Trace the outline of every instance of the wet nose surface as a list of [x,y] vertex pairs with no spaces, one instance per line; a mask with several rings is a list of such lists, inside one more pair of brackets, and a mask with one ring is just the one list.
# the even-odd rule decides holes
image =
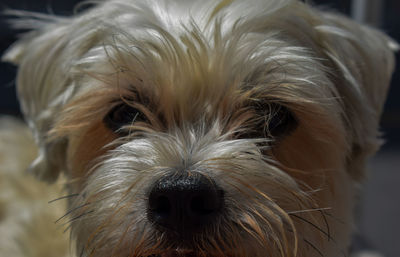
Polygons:
[[168,176],[157,181],[150,191],[148,205],[148,216],[149,220],[159,227],[173,230],[181,234],[189,234],[195,232],[208,225],[210,225],[217,220],[222,210],[224,198],[224,193],[215,183],[212,179],[199,173],[194,172]]

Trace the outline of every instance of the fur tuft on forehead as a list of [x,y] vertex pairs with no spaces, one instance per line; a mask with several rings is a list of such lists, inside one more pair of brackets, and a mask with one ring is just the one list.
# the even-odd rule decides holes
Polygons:
[[[112,90],[112,94],[122,99],[136,99],[138,95],[147,102],[135,101],[153,108],[148,111],[156,115],[161,115],[169,125],[184,121],[194,122],[196,118],[205,116],[209,118],[224,117],[233,110],[248,107],[250,102],[278,101],[299,109],[303,103],[324,102],[328,108],[338,94],[335,87],[327,78],[329,70],[304,42],[299,42],[293,38],[298,46],[293,46],[293,42],[287,42],[287,34],[274,27],[272,10],[263,12],[263,23],[254,27],[254,18],[237,17],[233,19],[235,8],[226,4],[215,7],[214,11],[209,13],[209,17],[197,20],[193,16],[187,26],[181,20],[174,29],[163,24],[168,21],[148,20],[143,27],[139,27],[133,22],[144,13],[132,13],[116,18],[114,24],[102,24],[100,35],[110,35],[91,48],[87,53],[74,63],[72,70],[77,82],[77,97],[86,100],[93,97],[93,91]],[[121,22],[134,25],[117,26]],[[264,33],[268,25],[270,32]],[[114,99],[104,100],[111,103]],[[265,19],[272,19],[269,24]],[[81,88],[81,84],[85,84],[85,88]],[[71,115],[81,117],[86,115]]]

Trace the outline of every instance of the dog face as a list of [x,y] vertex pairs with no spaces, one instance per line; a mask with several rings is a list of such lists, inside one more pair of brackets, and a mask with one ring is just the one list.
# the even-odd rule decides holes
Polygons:
[[393,51],[397,46],[380,32],[357,25],[343,17],[320,12],[296,1],[156,1],[115,0],[105,2],[73,18],[41,17],[33,14],[20,23],[27,28],[29,17],[38,20],[38,27],[11,48],[5,58],[19,65],[18,90],[23,112],[36,137],[41,152],[30,169],[41,178],[52,182],[62,170],[69,178],[67,186],[71,193],[68,215],[78,254],[82,256],[158,256],[163,257],[186,256],[337,256],[345,253],[349,239],[354,188],[363,176],[365,160],[378,148],[378,121],[393,67]]

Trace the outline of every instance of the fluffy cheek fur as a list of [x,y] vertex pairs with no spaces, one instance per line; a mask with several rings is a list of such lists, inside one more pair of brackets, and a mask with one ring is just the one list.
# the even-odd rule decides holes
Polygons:
[[105,154],[112,147],[106,147],[117,137],[109,129],[105,127],[101,120],[100,120],[88,128],[81,128],[69,138],[69,145],[67,153],[68,163],[72,185],[77,190],[81,191],[87,178],[90,167],[94,165],[99,157]]
[[[351,230],[354,189],[351,179],[346,171],[347,167],[346,152],[348,145],[346,141],[344,127],[339,119],[332,119],[332,113],[323,117],[309,113],[300,115],[302,123],[294,133],[280,143],[272,152],[274,156],[279,163],[281,168],[297,181],[305,192],[310,192],[315,205],[309,208],[315,223],[309,224],[310,216],[301,216],[302,212],[291,215],[295,224],[299,226],[299,236],[308,250],[312,245],[308,242],[313,242],[335,256],[341,256],[347,247],[346,243],[349,238]],[[306,251],[299,256],[308,256]],[[322,242],[317,240],[323,238]]]
[[[114,133],[104,126],[100,119],[91,126],[79,130],[78,136],[71,136],[68,153],[71,173],[71,189],[81,193],[70,202],[73,235],[77,238],[78,250],[98,256],[109,256],[110,252],[119,256],[147,256],[187,247],[206,256],[264,256],[266,248],[270,251],[272,256],[296,256],[318,256],[324,252],[339,254],[345,250],[351,221],[351,204],[352,187],[346,171],[344,128],[340,120],[328,115],[315,115],[315,109],[313,113],[302,112],[297,114],[300,124],[294,132],[267,150],[260,150],[253,140],[234,140],[222,135],[222,129],[215,125],[201,134],[195,133],[196,128],[176,131],[167,134],[155,133],[139,138],[119,141]],[[178,241],[156,230],[146,216],[147,192],[152,184],[164,175],[182,171],[189,172],[196,171],[211,177],[226,190],[226,212],[217,225],[201,234],[194,236],[190,246],[180,245]]]

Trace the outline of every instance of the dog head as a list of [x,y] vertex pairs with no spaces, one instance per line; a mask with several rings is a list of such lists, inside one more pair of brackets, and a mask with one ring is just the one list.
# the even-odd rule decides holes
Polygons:
[[71,18],[24,14],[25,18],[16,23],[26,28],[31,18],[36,21],[34,29],[11,48],[4,58],[19,65],[17,86],[23,112],[36,138],[41,153],[30,169],[42,179],[53,181],[62,170],[69,178],[68,187],[74,196],[70,201],[71,231],[77,242],[77,251],[85,256],[318,256],[332,256],[346,250],[350,229],[354,186],[363,177],[366,158],[379,148],[378,122],[393,68],[393,52],[397,45],[380,32],[356,24],[342,16],[320,12],[297,1],[158,1],[114,0],[102,3],[83,13]]

